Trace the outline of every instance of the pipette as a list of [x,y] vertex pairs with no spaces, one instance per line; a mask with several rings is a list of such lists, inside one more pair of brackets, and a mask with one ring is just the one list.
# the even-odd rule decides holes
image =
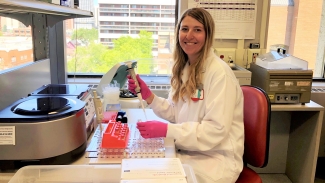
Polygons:
[[138,82],[136,78],[136,76],[133,66],[132,68],[132,64],[128,64],[128,71],[131,77],[135,82],[136,86],[135,90],[137,94],[139,101],[140,99],[141,106],[143,110],[145,117],[145,118],[147,122],[147,118],[143,103],[143,101],[141,93],[141,89]]
[[102,127],[103,114],[102,103],[99,97],[98,96],[96,91],[93,91],[93,99],[95,107],[96,115],[97,122],[100,128],[100,131],[101,133],[103,128]]

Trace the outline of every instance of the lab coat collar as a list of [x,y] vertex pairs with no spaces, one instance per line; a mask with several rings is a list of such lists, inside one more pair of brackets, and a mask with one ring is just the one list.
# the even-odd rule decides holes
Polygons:
[[213,48],[210,48],[209,52],[208,53],[207,57],[204,63],[204,65],[201,72],[204,73],[206,72],[206,68],[212,63],[210,62],[214,60],[213,59],[215,56]]

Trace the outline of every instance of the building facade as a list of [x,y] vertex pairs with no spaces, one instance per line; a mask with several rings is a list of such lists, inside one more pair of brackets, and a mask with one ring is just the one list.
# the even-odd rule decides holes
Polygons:
[[[88,29],[95,28],[95,15],[94,17],[88,18],[78,18],[74,19],[75,29],[84,28]],[[90,11],[94,13],[92,14],[95,14],[94,1],[95,0],[79,0],[79,9],[87,11]]]
[[98,21],[99,41],[110,48],[114,48],[113,41],[121,36],[127,35],[132,37],[136,37],[139,34],[140,30],[145,30],[149,32],[152,32],[154,41],[153,44],[153,56],[158,59],[160,54],[164,57],[171,54],[173,48],[171,48],[174,35],[175,21],[175,1],[160,1],[144,0],[140,1],[126,0],[112,0],[108,1],[104,0],[98,0]]

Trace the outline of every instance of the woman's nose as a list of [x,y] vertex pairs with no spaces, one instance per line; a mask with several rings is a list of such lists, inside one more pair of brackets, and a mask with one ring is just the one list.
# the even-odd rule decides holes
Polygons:
[[191,30],[187,32],[186,38],[188,39],[192,39],[193,37],[193,32]]

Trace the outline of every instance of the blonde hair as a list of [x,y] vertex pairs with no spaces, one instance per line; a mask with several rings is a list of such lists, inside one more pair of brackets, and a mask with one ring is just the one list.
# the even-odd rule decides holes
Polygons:
[[[190,98],[194,93],[196,89],[198,84],[202,83],[202,73],[208,53],[213,43],[215,26],[214,21],[212,17],[209,12],[208,12],[202,8],[191,8],[184,12],[182,16],[179,20],[176,27],[175,34],[175,48],[173,54],[174,64],[172,70],[171,85],[174,92],[173,98],[172,98],[175,103],[181,98],[184,100],[184,98]],[[187,54],[183,51],[180,45],[179,38],[179,33],[181,24],[183,19],[188,16],[189,16],[195,19],[199,22],[204,26],[205,34],[206,34],[205,38],[205,42],[200,52],[196,62],[190,65],[189,78],[187,82],[183,85],[181,77],[182,77],[182,72],[186,64],[187,64],[188,58]]]

